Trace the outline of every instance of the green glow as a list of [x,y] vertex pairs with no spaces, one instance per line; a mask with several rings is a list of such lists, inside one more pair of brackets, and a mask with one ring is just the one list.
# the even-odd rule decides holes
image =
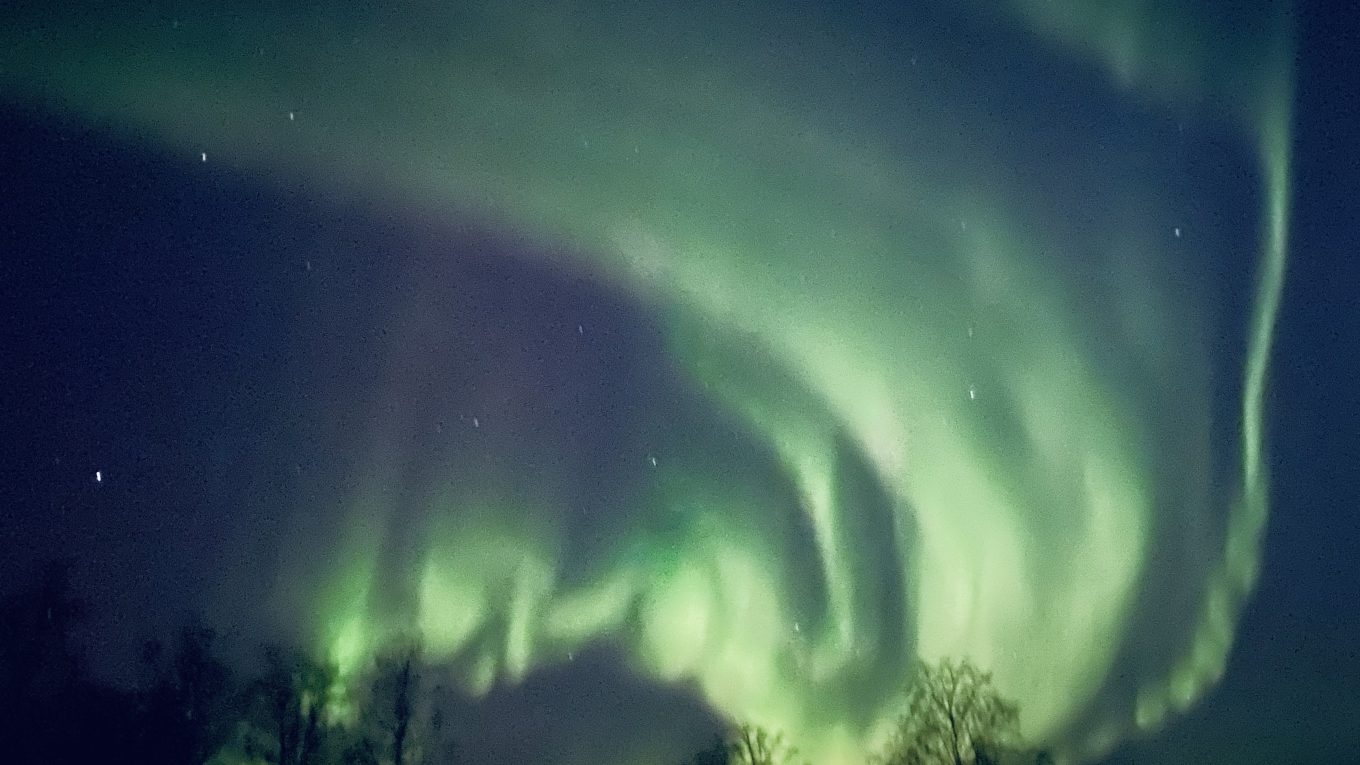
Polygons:
[[[967,51],[931,43],[931,30],[908,31],[901,52],[830,42],[779,15],[651,8],[626,22],[582,10],[570,18],[489,4],[449,17],[434,9],[337,18],[325,34],[285,11],[229,26],[187,24],[171,44],[158,20],[110,35],[97,18],[24,35],[20,26],[0,34],[5,89],[46,97],[182,152],[309,184],[318,193],[383,197],[451,217],[477,217],[561,247],[563,265],[628,292],[657,316],[689,381],[767,450],[795,494],[790,502],[750,478],[700,474],[682,423],[667,423],[681,457],[657,467],[658,484],[627,534],[577,576],[551,496],[434,490],[425,505],[433,524],[412,570],[412,612],[395,616],[373,604],[382,543],[401,481],[399,438],[374,438],[368,490],[350,501],[350,541],[316,603],[315,634],[346,677],[387,637],[414,628],[474,693],[516,680],[603,637],[622,640],[641,674],[696,686],[723,714],[786,731],[813,762],[849,762],[884,734],[908,659],[964,655],[993,670],[997,688],[1020,703],[1022,732],[1091,755],[1191,704],[1222,673],[1239,608],[1255,580],[1267,507],[1263,420],[1269,355],[1286,260],[1291,99],[1280,11],[1267,3],[1265,35],[1224,28],[1186,4],[1153,19],[1145,2],[1016,2],[957,12],[1011,18],[1039,56],[1060,56],[1072,74],[1109,73],[1112,104],[1129,91],[1176,114],[1228,122],[1260,160],[1263,234],[1242,387],[1239,496],[1210,498],[1208,477],[1174,474],[1176,462],[1195,465],[1209,429],[1210,381],[1224,374],[1209,357],[1214,287],[1178,284],[1169,265],[1197,252],[1167,237],[1177,217],[1174,172],[1144,165],[1143,145],[1113,147],[1044,115],[1082,165],[1028,166],[1038,181],[1001,171],[1038,128],[1009,125],[1006,94],[980,79]],[[1223,532],[1196,602],[1166,670],[1138,672],[1130,698],[1110,698],[1121,640],[1149,626],[1135,609],[1152,547],[1169,515]],[[1036,187],[1063,198],[1097,200],[1090,221],[1068,221],[1035,201]],[[773,64],[760,58],[767,35],[787,46]],[[1164,507],[1166,487],[1187,488],[1184,506]],[[964,90],[984,104],[920,98]],[[425,48],[406,45],[411,23],[429,31]],[[262,29],[273,47],[253,57]]]
[[428,648],[436,653],[451,654],[467,641],[476,627],[485,619],[490,605],[478,588],[480,582],[474,577],[461,577],[432,560],[427,564],[421,587],[419,629]]
[[348,568],[335,576],[329,598],[322,598],[323,612],[328,616],[323,629],[326,657],[335,668],[340,679],[350,678],[362,669],[368,658],[368,653],[376,646],[366,628],[366,615],[372,567],[369,557],[355,554],[347,558]]

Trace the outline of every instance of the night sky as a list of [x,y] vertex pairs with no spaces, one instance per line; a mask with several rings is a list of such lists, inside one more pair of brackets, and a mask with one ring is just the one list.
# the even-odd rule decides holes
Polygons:
[[401,3],[366,10],[335,4],[21,6],[0,33],[0,382],[5,449],[0,471],[0,583],[22,581],[41,561],[67,557],[93,612],[80,637],[96,668],[116,683],[133,677],[137,642],[196,615],[222,631],[226,652],[242,664],[265,639],[301,644],[350,676],[393,636],[418,633],[453,693],[449,704],[465,751],[483,763],[601,761],[675,761],[737,720],[783,729],[813,763],[856,763],[883,738],[914,658],[970,657],[1020,704],[1022,733],[1079,762],[1345,762],[1360,756],[1359,576],[1355,573],[1357,302],[1350,148],[1358,137],[1344,35],[1325,12],[1267,3],[1015,2],[757,5]]

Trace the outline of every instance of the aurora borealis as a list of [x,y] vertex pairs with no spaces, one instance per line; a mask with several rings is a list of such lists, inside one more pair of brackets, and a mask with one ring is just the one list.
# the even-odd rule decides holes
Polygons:
[[[640,679],[690,689],[723,717],[782,729],[814,763],[856,763],[883,738],[913,658],[971,657],[1019,704],[1025,736],[1083,760],[1190,707],[1223,674],[1239,612],[1256,579],[1269,489],[1265,403],[1288,241],[1293,83],[1290,9],[1271,2],[1235,6],[1013,1],[890,9],[812,4],[753,8],[611,3],[534,7],[500,3],[405,3],[374,9],[249,5],[229,13],[168,4],[84,13],[32,9],[0,34],[3,92],[136,137],[214,173],[217,168],[335,205],[396,210],[481,254],[475,265],[450,255],[442,235],[384,256],[358,306],[315,302],[299,313],[382,330],[296,360],[302,378],[334,381],[282,405],[324,436],[308,448],[347,469],[299,477],[271,541],[246,528],[223,563],[223,591],[258,577],[274,627],[295,630],[349,672],[392,636],[416,632],[466,692],[481,695],[607,642]],[[1246,214],[1216,192],[1235,183]]]

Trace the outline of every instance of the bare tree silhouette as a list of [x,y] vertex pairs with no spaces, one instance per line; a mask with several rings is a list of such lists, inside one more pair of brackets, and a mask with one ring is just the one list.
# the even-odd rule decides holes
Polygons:
[[786,743],[782,734],[769,731],[763,728],[748,724],[742,724],[732,733],[728,745],[729,753],[728,762],[734,765],[791,765],[797,755],[797,751]]
[[883,765],[968,765],[995,761],[999,749],[1018,743],[1018,709],[1015,704],[1002,698],[992,684],[991,673],[983,671],[967,660],[957,662],[946,659],[937,665],[919,664],[903,714],[881,761]]
[[312,765],[319,761],[328,726],[324,716],[326,699],[334,678],[334,670],[298,651],[269,646],[265,651],[266,672],[254,684],[251,692],[256,712],[255,736],[246,743],[247,754],[262,758],[277,765]]

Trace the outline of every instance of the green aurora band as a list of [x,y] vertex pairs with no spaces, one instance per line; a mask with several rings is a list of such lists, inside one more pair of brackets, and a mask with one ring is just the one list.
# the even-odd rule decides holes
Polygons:
[[[1227,15],[1142,2],[1012,1],[921,13],[920,32],[877,36],[816,7],[739,10],[584,4],[569,11],[414,4],[316,18],[272,4],[233,16],[159,10],[110,17],[35,10],[0,34],[3,87],[213,162],[309,182],[319,193],[395,200],[444,217],[491,221],[568,254],[552,265],[622,290],[658,318],[680,370],[774,458],[792,494],[763,496],[757,479],[714,482],[687,457],[660,460],[658,489],[636,495],[638,516],[682,519],[665,526],[639,522],[584,564],[573,560],[562,519],[534,490],[474,491],[450,481],[428,490],[419,559],[396,574],[382,561],[404,459],[394,434],[374,434],[363,490],[348,498],[341,566],[314,573],[318,588],[288,595],[313,612],[312,634],[346,673],[391,636],[414,629],[474,694],[523,677],[603,638],[620,641],[641,675],[691,685],[721,714],[784,729],[815,763],[854,762],[885,733],[909,660],[962,654],[994,670],[998,686],[1021,703],[1023,733],[1084,758],[1187,707],[1222,675],[1239,609],[1254,584],[1267,508],[1263,401],[1287,244],[1292,56],[1288,9],[1269,4]],[[1210,279],[1184,263],[1194,249],[1224,245],[1181,214],[1191,192],[1176,186],[1176,156],[1131,133],[1093,134],[1071,102],[1138,124],[1181,121],[1237,142],[1259,159],[1260,250],[1239,260],[1258,274],[1250,317],[1237,326],[1215,315]],[[1241,372],[1215,367],[1211,342],[1225,328],[1245,327]],[[1218,443],[1211,396],[1225,389],[1240,397],[1234,444]],[[411,607],[383,607],[375,596],[390,576],[409,579]],[[1022,101],[1004,83],[1039,72],[1028,84],[1043,98]],[[1015,60],[986,60],[977,41],[1002,41]],[[1225,449],[1238,465],[1215,473]]]

